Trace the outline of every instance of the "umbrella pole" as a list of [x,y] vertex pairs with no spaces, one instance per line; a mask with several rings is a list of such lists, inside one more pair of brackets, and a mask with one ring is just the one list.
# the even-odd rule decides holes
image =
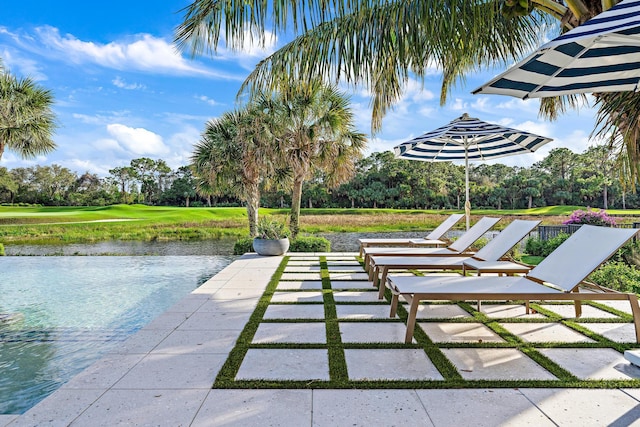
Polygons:
[[469,196],[469,172],[468,151],[468,147],[465,140],[465,206],[466,226],[466,230],[469,230],[470,226],[470,212],[471,208]]

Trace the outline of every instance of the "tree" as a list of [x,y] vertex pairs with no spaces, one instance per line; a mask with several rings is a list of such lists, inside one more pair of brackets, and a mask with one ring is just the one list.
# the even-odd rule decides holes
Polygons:
[[290,222],[289,227],[294,240],[299,231],[299,218],[303,183],[319,171],[325,172],[325,182],[331,186],[336,186],[352,175],[356,161],[360,158],[366,143],[365,135],[355,131],[354,118],[348,105],[349,101],[345,94],[338,91],[335,87],[314,83],[307,85],[300,85],[277,95],[272,105],[279,148],[277,152],[282,156],[282,160],[291,170],[293,183]]
[[191,158],[191,163],[199,190],[203,194],[234,195],[244,200],[246,204],[250,233],[252,237],[257,235],[258,212],[260,200],[260,186],[262,182],[272,176],[275,169],[274,161],[274,139],[270,129],[271,120],[256,103],[237,110],[224,113],[221,117],[211,120],[207,123],[200,140],[196,145]]
[[114,182],[119,186],[121,195],[121,203],[128,203],[127,191],[130,187],[132,183],[135,179],[136,171],[131,167],[115,167],[117,168],[110,169],[109,173]]
[[180,205],[184,204],[185,207],[189,207],[192,199],[196,197],[195,183],[191,168],[187,166],[181,166],[175,174],[175,178],[169,188],[163,192],[163,196],[162,198],[163,202],[176,205]]
[[[9,193],[8,202],[13,203],[16,191],[18,190],[18,183],[14,180],[13,176],[9,173],[8,169],[4,167],[0,167],[0,196],[4,193]],[[4,199],[0,198],[0,200],[1,201]]]
[[55,116],[51,108],[53,101],[53,96],[50,91],[41,87],[29,78],[18,78],[12,75],[5,69],[0,61],[0,160],[6,149],[12,150],[24,158],[32,158],[38,155],[46,154],[54,150],[56,146],[52,138],[53,133],[56,127]]

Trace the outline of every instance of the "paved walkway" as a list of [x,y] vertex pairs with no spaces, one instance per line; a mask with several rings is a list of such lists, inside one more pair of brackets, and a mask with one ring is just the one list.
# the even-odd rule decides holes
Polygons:
[[[246,255],[233,263],[125,342],[122,347],[95,363],[22,416],[0,415],[0,426],[114,426],[118,425],[161,426],[392,426],[459,426],[536,425],[617,426],[640,425],[640,389],[501,388],[497,389],[211,389],[212,385],[282,258]],[[294,326],[308,327],[314,323],[285,323],[283,319],[312,319],[318,308],[317,294],[322,287],[322,277],[316,267],[318,256],[293,255],[264,318],[257,329],[253,343],[263,343],[265,352],[271,343],[300,342]],[[364,342],[372,336],[366,327],[384,316],[385,307],[371,297],[375,294],[355,265],[353,255],[330,253],[328,257],[331,284],[338,290],[334,298],[348,304],[337,305],[343,341]],[[512,359],[506,357],[460,354],[447,355],[464,377],[494,378],[519,372],[525,378],[550,375],[517,363],[506,369]],[[617,355],[601,355],[595,367],[581,361],[577,352],[548,356],[579,378],[635,379],[638,372]],[[398,380],[399,372],[410,372],[422,379],[438,381],[438,373],[425,361],[423,370],[411,370],[413,359],[394,352],[396,371],[385,369],[391,362],[378,363],[369,357],[362,358],[345,350],[350,376],[368,378],[375,374]],[[322,379],[327,369],[313,373],[318,364],[304,360],[299,366],[289,365],[285,370],[273,371],[273,364],[249,352],[238,372],[238,378],[297,378]],[[472,330],[451,326],[468,324],[429,321],[420,326],[436,341],[451,342],[497,339],[483,328]],[[545,323],[509,323],[513,333],[523,338],[548,341],[550,334],[566,340],[568,331],[544,331]],[[615,340],[628,341],[628,326],[610,319],[593,328]],[[403,340],[403,324],[385,319],[390,328],[380,333],[375,341]],[[492,310],[503,311],[498,317],[521,316],[516,307],[500,306]],[[518,325],[539,325],[534,328],[518,329]],[[274,329],[271,325],[281,325],[285,329]]]

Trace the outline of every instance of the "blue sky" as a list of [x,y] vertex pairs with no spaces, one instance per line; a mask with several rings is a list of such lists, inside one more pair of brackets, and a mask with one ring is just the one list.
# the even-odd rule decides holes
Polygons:
[[[58,147],[54,153],[31,160],[25,160],[6,150],[0,165],[11,169],[25,166],[59,164],[80,174],[86,171],[105,177],[113,167],[128,165],[133,158],[147,157],[165,160],[173,168],[188,164],[191,151],[207,121],[235,107],[237,89],[257,62],[287,40],[278,38],[265,50],[249,47],[242,53],[233,53],[221,48],[216,56],[191,59],[189,55],[177,53],[172,43],[174,29],[182,20],[181,9],[191,2],[186,0],[113,0],[87,3],[79,0],[23,0],[3,2],[0,22],[0,56],[13,74],[34,79],[41,85],[52,90],[56,101],[54,108],[60,125],[54,137]],[[502,70],[471,76],[451,94],[447,106],[439,107],[440,74],[434,69],[425,82],[411,81],[403,100],[384,118],[382,131],[369,141],[367,153],[390,150],[394,145],[445,124],[465,112],[486,121],[503,124],[554,138],[552,142],[533,154],[502,158],[500,162],[514,166],[528,166],[544,157],[551,148],[566,147],[579,153],[594,143],[587,138],[593,127],[594,112],[587,108],[566,115],[556,122],[548,122],[537,118],[538,102],[493,95],[474,96],[469,92]],[[359,130],[370,134],[370,107],[366,87],[349,91]]]

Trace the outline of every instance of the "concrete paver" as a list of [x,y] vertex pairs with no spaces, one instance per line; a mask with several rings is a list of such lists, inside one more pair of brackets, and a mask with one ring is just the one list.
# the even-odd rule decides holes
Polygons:
[[276,288],[278,291],[289,290],[299,290],[318,289],[322,289],[322,281],[283,281],[279,282]]
[[328,350],[320,349],[249,349],[236,376],[236,380],[249,379],[282,380],[299,380],[303,381],[324,380],[329,380]]
[[449,389],[447,390],[417,390],[416,393],[423,403],[433,424],[437,427],[448,427],[467,426],[482,427],[505,426],[524,426],[543,427],[556,425],[541,411],[517,389],[473,389],[455,390]]
[[635,334],[635,326],[631,323],[583,323],[581,326],[603,336],[612,341],[623,343],[635,343],[636,339]]
[[640,368],[630,365],[625,359],[622,354],[612,349],[606,348],[549,348],[545,349],[539,349],[540,352],[577,377],[581,379],[598,379],[613,380],[617,379],[626,380],[640,378]]
[[336,307],[337,317],[340,319],[389,319],[389,307],[386,305],[364,305],[366,304],[352,305],[338,304]]
[[263,317],[265,319],[324,319],[325,317],[324,306],[320,304],[286,304],[282,305],[270,304]]
[[520,389],[522,393],[543,412],[560,426],[592,427],[609,426],[640,426],[640,404],[637,400],[620,390],[563,389]]
[[353,380],[443,380],[442,376],[423,350],[419,349],[345,349],[345,356],[349,378]]
[[505,342],[502,338],[485,325],[478,323],[453,323],[431,322],[418,322],[419,327],[426,333],[433,342],[472,342],[476,343],[487,342]]
[[501,323],[501,326],[526,342],[562,342],[566,343],[593,342],[591,339],[563,325],[555,323]]
[[313,397],[313,426],[432,426],[427,411],[414,390],[314,390]]
[[555,377],[517,349],[501,348],[452,348],[441,350],[445,355],[456,367],[462,377],[468,380],[513,380],[524,379],[553,380]]
[[192,427],[228,426],[249,427],[278,426],[276,425],[310,426],[312,418],[312,390],[212,390],[207,397],[193,422]]
[[256,344],[275,343],[326,343],[326,328],[324,322],[318,322],[316,323],[261,323],[255,334],[252,342]]

